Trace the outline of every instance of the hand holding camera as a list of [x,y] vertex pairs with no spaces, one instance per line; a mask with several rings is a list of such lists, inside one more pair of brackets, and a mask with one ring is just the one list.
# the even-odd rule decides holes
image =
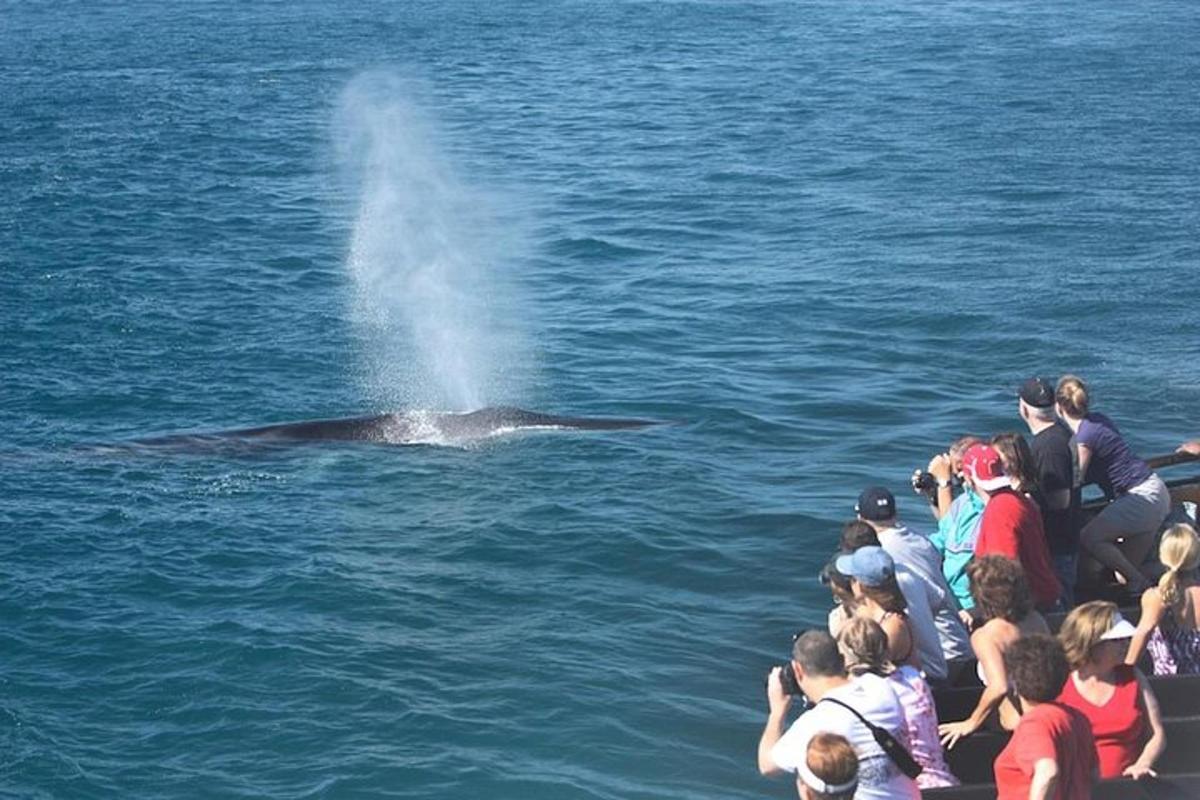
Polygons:
[[791,704],[793,697],[798,697],[803,700],[804,696],[797,682],[794,671],[790,663],[773,667],[767,675],[766,684],[769,707],[772,712],[784,713]]
[[927,468],[929,474],[933,476],[935,480],[941,483],[947,483],[952,479],[953,471],[951,458],[948,453],[941,453],[932,458]]

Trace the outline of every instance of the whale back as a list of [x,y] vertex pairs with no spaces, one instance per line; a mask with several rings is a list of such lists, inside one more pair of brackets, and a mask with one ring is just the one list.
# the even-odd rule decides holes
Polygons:
[[439,444],[461,445],[521,430],[590,430],[594,431],[632,429],[659,424],[649,419],[565,416],[541,413],[508,406],[501,406],[460,413],[413,411],[367,416],[299,421],[205,433],[187,433],[135,440],[131,444],[141,447],[187,449],[206,449],[230,444],[328,442],[366,442],[391,445]]

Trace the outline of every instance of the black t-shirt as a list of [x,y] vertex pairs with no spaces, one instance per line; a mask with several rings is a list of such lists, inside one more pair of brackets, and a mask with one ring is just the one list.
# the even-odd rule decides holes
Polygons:
[[[1036,434],[1031,444],[1039,488],[1044,527],[1050,552],[1055,555],[1075,554],[1078,550],[1080,502],[1080,491],[1075,485],[1074,477],[1077,471],[1075,449],[1072,444],[1072,431],[1060,421]],[[1056,498],[1065,490],[1070,491],[1070,503],[1064,508],[1050,508]]]

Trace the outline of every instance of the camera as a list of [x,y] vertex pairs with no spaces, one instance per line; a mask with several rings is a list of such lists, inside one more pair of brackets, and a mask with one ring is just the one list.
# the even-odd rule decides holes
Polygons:
[[[936,503],[938,486],[938,479],[930,472],[918,469],[914,471],[911,481],[914,492],[925,497],[932,503]],[[953,476],[950,481],[950,486],[955,490],[961,488],[961,481],[957,476]]]
[[787,695],[804,697],[796,678],[794,669],[790,663],[780,664],[780,680],[783,691]]
[[913,490],[919,494],[928,495],[935,493],[937,489],[937,480],[933,474],[927,471],[918,470],[914,472],[912,479]]

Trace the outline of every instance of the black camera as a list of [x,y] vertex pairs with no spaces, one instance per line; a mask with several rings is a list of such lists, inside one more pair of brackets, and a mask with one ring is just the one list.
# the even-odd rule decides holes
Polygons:
[[914,472],[912,479],[913,490],[919,494],[928,495],[934,494],[937,489],[937,479],[933,474],[927,471],[918,470]]
[[795,696],[804,696],[796,678],[794,670],[790,662],[780,665],[780,680],[782,688],[785,694]]
[[[931,472],[920,470],[915,470],[911,479],[913,490],[918,494],[924,496],[932,503],[937,503],[938,480]],[[955,476],[949,481],[953,490],[961,487],[961,481]]]

